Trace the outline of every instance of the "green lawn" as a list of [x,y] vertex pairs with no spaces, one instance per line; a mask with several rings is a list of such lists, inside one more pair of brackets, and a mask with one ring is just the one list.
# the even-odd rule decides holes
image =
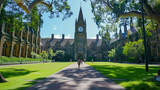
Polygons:
[[0,83],[0,90],[5,90],[9,89],[16,90],[22,90],[26,89],[26,88],[31,86],[36,83],[38,82],[36,81],[32,81],[35,80],[39,80],[43,79],[52,74],[58,71],[71,64],[73,63],[71,62],[56,62],[54,63],[37,64],[20,65],[14,66],[0,67],[0,72],[8,82],[2,83]]
[[145,70],[145,66],[143,65],[126,64],[117,63],[103,62],[98,62],[90,63],[92,62],[87,62],[87,64],[91,66],[111,79],[127,79],[125,80],[120,80],[122,81],[115,80],[115,82],[124,87],[128,90],[160,90],[160,82],[156,82],[152,80],[152,77],[155,75],[157,75],[157,72],[160,68],[159,66],[149,66],[149,70],[151,71],[147,72]]

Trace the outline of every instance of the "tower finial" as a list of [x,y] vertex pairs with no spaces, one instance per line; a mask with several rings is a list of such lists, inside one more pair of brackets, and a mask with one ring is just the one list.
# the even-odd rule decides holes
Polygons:
[[81,20],[84,22],[82,10],[81,6],[80,8],[78,20],[78,22]]

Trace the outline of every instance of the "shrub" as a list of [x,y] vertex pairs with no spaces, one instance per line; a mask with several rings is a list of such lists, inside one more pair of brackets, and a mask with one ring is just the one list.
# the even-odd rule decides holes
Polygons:
[[58,50],[55,52],[55,56],[56,60],[63,60],[64,58],[65,52],[62,50]]
[[48,57],[48,53],[47,55],[46,51],[44,51],[40,54],[42,58],[47,59]]
[[31,57],[34,58],[42,58],[42,57],[34,52],[31,52]]
[[54,54],[52,49],[49,49],[48,55],[48,59],[52,59],[55,54]]
[[[12,57],[7,57],[3,56],[1,57],[0,58],[0,64],[13,64],[26,63],[36,63],[43,62],[43,59],[41,58],[25,58],[19,57],[21,58],[15,57],[10,58]],[[49,62],[49,59],[45,59],[48,60]]]

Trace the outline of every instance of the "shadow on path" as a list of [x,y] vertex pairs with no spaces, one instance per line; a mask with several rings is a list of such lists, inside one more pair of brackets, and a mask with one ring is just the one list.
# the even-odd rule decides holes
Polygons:
[[71,65],[56,73],[43,80],[29,88],[27,90],[59,90],[124,90],[124,88],[120,86],[113,82],[109,79],[94,69],[86,64],[82,64],[80,69],[77,68],[77,64],[75,63]]

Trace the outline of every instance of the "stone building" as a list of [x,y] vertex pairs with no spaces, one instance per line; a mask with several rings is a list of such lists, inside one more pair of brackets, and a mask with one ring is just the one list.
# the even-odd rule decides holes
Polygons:
[[11,27],[13,26],[6,23],[4,22],[6,21],[4,21],[0,23],[0,56],[15,57],[31,57],[31,52],[36,52],[34,53],[40,54],[41,49],[40,44],[40,30],[38,26],[36,31],[29,27],[28,27],[26,22],[23,23],[25,26],[26,27],[19,31],[20,30],[17,30],[11,31]]
[[[120,28],[119,37],[112,39],[110,43],[110,50],[114,48],[119,48],[121,44],[122,47],[127,43],[130,41],[136,41],[141,38],[142,38],[140,34],[138,34],[138,32],[137,28],[131,25],[132,24],[132,20],[130,24],[130,29],[126,31],[124,28],[123,34]],[[147,39],[147,55],[149,61],[150,59],[150,62],[155,61],[159,61],[160,63],[160,32],[159,34],[160,30],[160,29],[156,28],[156,30],[152,30],[150,31],[152,34],[152,36],[147,38],[146,41]]]
[[80,8],[78,19],[75,20],[75,28],[74,39],[65,39],[65,35],[63,34],[61,39],[54,38],[54,34],[51,35],[51,38],[41,38],[41,40],[42,50],[47,51],[49,50],[49,48],[53,49],[54,53],[57,50],[62,50],[66,52],[64,53],[73,57],[71,58],[77,60],[78,58],[87,59],[85,60],[90,60],[94,58],[94,60],[102,60],[104,59],[105,45],[101,42],[104,40],[100,39],[99,38],[98,34],[96,37],[98,38],[94,39],[87,39],[86,21],[83,17],[82,9]]

